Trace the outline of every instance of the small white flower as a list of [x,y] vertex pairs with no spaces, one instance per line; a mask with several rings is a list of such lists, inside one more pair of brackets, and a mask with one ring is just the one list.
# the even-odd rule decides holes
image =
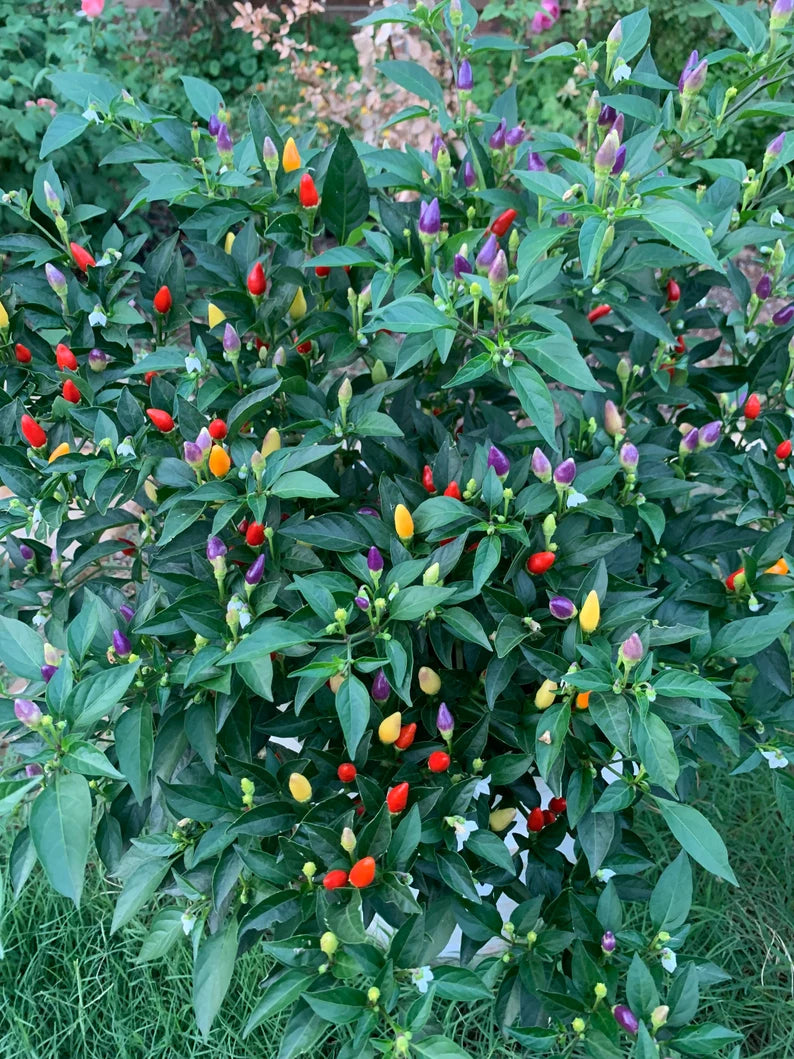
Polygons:
[[47,620],[47,616],[43,612],[39,611],[33,616],[32,621],[32,625],[39,627],[44,625]]
[[42,520],[41,510],[37,504],[33,511],[31,521],[31,532],[35,532]]
[[774,227],[784,225],[786,222],[785,218],[779,210],[775,210],[770,217],[770,225]]
[[574,490],[568,494],[566,505],[569,508],[574,508],[588,502],[588,497],[585,495]]
[[185,358],[185,367],[188,372],[202,373],[202,363],[199,357],[195,355],[190,355]]
[[422,966],[411,971],[411,975],[413,982],[420,993],[423,994],[427,993],[430,983],[434,978],[433,972],[429,966]]
[[789,763],[787,759],[778,748],[773,750],[766,750],[760,751],[761,755],[767,762],[770,768],[774,769],[787,767]]
[[251,614],[249,608],[244,605],[240,612],[239,621],[241,629],[245,629],[251,621]]
[[98,124],[102,124],[102,120],[93,107],[88,107],[82,114],[83,119],[90,123]]
[[136,455],[131,436],[127,436],[116,446],[116,454],[123,458],[128,457],[133,457]]
[[753,329],[747,332],[746,336],[746,340],[747,344],[753,346],[757,345],[759,339],[759,335],[757,331]]
[[474,791],[474,798],[482,794],[489,796],[491,792],[490,789],[490,777],[483,777],[479,779]]
[[475,822],[467,820],[461,816],[449,816],[444,818],[445,823],[454,829],[457,842],[457,849],[459,853],[472,833],[478,830],[478,826]]
[[632,72],[630,67],[625,63],[620,63],[615,68],[613,72],[613,78],[616,84],[629,78]]
[[107,323],[107,317],[102,309],[101,305],[97,305],[89,315],[88,320],[90,326],[94,327],[98,326],[103,328]]
[[763,451],[767,451],[767,447],[765,443],[761,438],[757,438],[751,442],[746,446],[746,451],[748,451],[757,445]]
[[677,964],[677,958],[675,953],[670,948],[666,947],[661,950],[661,963],[664,969],[670,973],[675,971]]
[[186,936],[189,936],[192,932],[196,922],[197,918],[194,913],[187,910],[181,914],[181,922],[183,931]]
[[597,871],[595,877],[601,882],[606,883],[616,875],[615,871],[607,868],[602,868]]
[[242,600],[239,596],[233,596],[230,600],[227,605],[227,611],[242,611],[244,604]]

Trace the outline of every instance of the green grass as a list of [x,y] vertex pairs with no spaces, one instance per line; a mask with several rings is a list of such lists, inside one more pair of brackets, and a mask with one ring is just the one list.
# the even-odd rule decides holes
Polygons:
[[[145,929],[134,923],[113,937],[108,934],[113,904],[98,873],[91,874],[81,910],[53,895],[37,871],[16,905],[7,906],[1,932],[7,955],[0,963],[0,1059],[275,1059],[283,1019],[261,1026],[247,1042],[242,1039],[243,1026],[260,993],[268,962],[253,951],[240,958],[231,991],[206,1044],[193,1028],[191,1004],[191,951],[185,942],[163,962],[136,966],[135,961]],[[735,1028],[748,1038],[741,1055],[762,1059],[794,1055],[794,885],[794,845],[776,810],[767,769],[748,776],[712,779],[702,788],[702,807],[725,837],[742,890],[736,890],[698,871],[692,933],[684,951],[716,962],[733,977],[705,995],[701,1015]],[[454,1037],[476,1059],[502,1059],[519,1054],[488,1030],[487,1004],[463,1011],[452,1005],[438,1005],[436,1030]],[[646,838],[662,862],[672,853],[651,825]],[[315,1046],[312,1054],[332,1059],[337,1048],[331,1042]],[[6,860],[8,836],[0,847],[0,863]]]

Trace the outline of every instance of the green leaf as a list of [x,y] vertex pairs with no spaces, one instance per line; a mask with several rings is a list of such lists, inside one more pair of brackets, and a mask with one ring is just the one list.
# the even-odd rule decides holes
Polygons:
[[642,218],[674,246],[688,254],[696,261],[709,265],[719,272],[724,271],[703,231],[701,224],[697,217],[681,205],[665,201],[657,201],[643,206]]
[[692,872],[687,854],[682,850],[675,859],[662,873],[652,892],[649,903],[650,920],[657,931],[675,932],[683,925],[690,911],[692,899]]
[[45,132],[41,142],[39,156],[42,160],[50,154],[79,137],[89,125],[88,121],[80,116],[72,113],[60,113],[55,116]]
[[44,662],[44,652],[42,640],[33,629],[18,620],[0,616],[0,660],[12,675],[30,680],[41,680],[40,668]]
[[152,758],[154,742],[151,706],[146,703],[131,708],[123,713],[117,722],[114,734],[117,754],[121,771],[129,783],[137,801],[142,806],[148,791],[148,779]]
[[73,721],[73,731],[84,731],[90,729],[119,703],[136,677],[139,666],[138,661],[93,674],[81,680],[69,695],[64,710],[65,716]]
[[164,908],[157,913],[152,921],[149,932],[144,940],[136,962],[141,963],[159,959],[166,955],[183,934],[182,911],[178,908]]
[[304,498],[308,499],[335,498],[338,494],[331,489],[324,480],[306,471],[291,471],[281,475],[269,489],[274,495],[285,499]]
[[255,1007],[244,1028],[243,1037],[247,1038],[253,1030],[263,1022],[270,1019],[295,1001],[309,986],[316,976],[297,968],[287,970],[279,976],[273,976],[266,979],[264,996]]
[[494,650],[482,626],[476,617],[461,607],[454,607],[443,610],[442,617],[445,625],[458,637],[464,641],[477,644],[489,651]]
[[467,839],[466,848],[475,855],[502,869],[512,875],[516,875],[516,869],[509,851],[503,839],[492,832],[481,828],[471,834]]
[[434,969],[434,982],[436,995],[440,998],[459,1002],[468,1003],[480,1000],[489,1000],[492,996],[492,992],[488,985],[483,981],[482,976],[471,970],[462,967],[446,966],[441,966]]
[[238,948],[237,935],[237,922],[233,919],[221,930],[205,939],[197,953],[193,970],[193,1004],[197,1025],[206,1042],[212,1024],[219,1010],[231,982]]
[[609,851],[613,841],[615,832],[615,814],[603,813],[596,814],[591,811],[584,814],[577,828],[577,838],[586,857],[592,876],[598,871]]
[[454,589],[437,586],[413,586],[400,591],[391,604],[389,614],[392,619],[405,622],[416,620],[423,617],[430,610],[440,605],[454,593]]
[[697,1026],[688,1027],[680,1031],[672,1042],[676,1050],[687,1056],[715,1055],[728,1045],[744,1040],[742,1034],[714,1023],[704,1023]]
[[367,995],[363,989],[357,989],[347,986],[341,986],[317,992],[306,992],[304,999],[315,1013],[328,1022],[341,1025],[351,1022],[364,1012],[367,1004]]
[[279,652],[311,641],[312,635],[306,628],[297,624],[273,618],[258,623],[254,631],[226,656],[226,663],[234,662],[257,661],[261,656]]
[[[535,743],[535,753],[538,770],[543,779],[547,780],[552,767],[563,750],[571,715],[570,700],[556,703],[547,709],[538,720]],[[550,738],[550,742],[541,739],[547,732]]]
[[554,405],[548,388],[537,370],[530,365],[522,362],[514,362],[508,369],[508,376],[510,384],[517,394],[521,406],[530,418],[546,442],[557,452],[558,448],[555,439],[555,418]]
[[[522,347],[534,364],[552,378],[575,389],[585,391],[602,391],[603,387],[594,378],[584,359],[578,351],[575,343],[565,335],[553,334],[544,337],[537,345]],[[514,364],[514,368],[520,365]]]
[[363,682],[351,673],[342,683],[336,693],[336,709],[342,729],[350,758],[355,758],[357,749],[369,722],[371,707],[369,693]]
[[92,802],[88,781],[81,775],[71,773],[57,776],[34,800],[30,816],[30,832],[36,852],[49,881],[56,891],[71,899],[79,907],[84,881],[84,875],[91,835]]
[[369,192],[363,167],[354,146],[346,132],[342,129],[339,134],[330,159],[324,182],[320,210],[322,220],[340,244],[346,243],[351,233],[366,221],[369,211]]
[[212,85],[196,77],[183,75],[181,79],[187,97],[193,108],[205,122],[223,107],[223,100],[218,90]]
[[[501,538],[495,535],[483,537],[476,550],[473,571],[473,582],[475,591],[479,593],[487,582],[498,565],[500,560],[502,551]],[[491,646],[489,641],[488,650]]]
[[649,712],[644,718],[640,716],[635,719],[632,728],[632,735],[635,740],[640,760],[647,772],[651,782],[662,787],[670,793],[674,793],[680,770],[679,764],[670,730],[661,718]]
[[794,600],[790,595],[774,608],[769,614],[741,619],[731,622],[719,629],[714,638],[710,653],[716,656],[743,659],[748,659],[770,646],[780,636],[787,631],[794,620]]
[[111,933],[113,933],[132,919],[155,892],[169,870],[170,861],[158,858],[142,862],[126,879],[115,905],[111,927]]
[[688,854],[710,872],[738,886],[738,883],[729,864],[727,851],[723,840],[704,815],[693,807],[677,803],[664,799],[654,798],[662,815],[673,835]]
[[411,1049],[421,1059],[469,1059],[470,1053],[465,1051],[449,1038],[441,1035],[433,1035],[419,1040],[411,1041]]
[[714,700],[730,701],[730,696],[717,687],[713,683],[697,674],[686,671],[670,669],[665,671],[653,678],[652,683],[657,695],[665,697],[679,697],[702,698]]
[[659,995],[650,971],[636,951],[628,970],[626,989],[627,1002],[632,1011],[640,1018],[647,1017],[659,1003]]
[[122,774],[111,764],[106,755],[100,748],[91,743],[79,741],[70,743],[69,749],[64,755],[62,760],[65,768],[69,771],[89,776],[102,776],[113,779],[123,779]]
[[411,294],[391,302],[374,313],[363,330],[368,331],[387,329],[399,334],[416,334],[434,331],[438,329],[456,329],[456,321],[440,311],[427,296],[422,294]]
[[435,853],[436,864],[442,881],[455,893],[477,904],[482,903],[474,879],[464,859],[457,853],[446,850],[442,850]]
[[710,4],[720,15],[725,22],[752,55],[762,51],[766,42],[767,34],[764,22],[754,14],[749,5],[741,6],[730,5],[713,0],[707,0]]
[[398,85],[422,99],[434,104],[443,110],[444,106],[443,92],[440,84],[430,71],[416,62],[404,60],[386,60],[376,64],[379,71]]

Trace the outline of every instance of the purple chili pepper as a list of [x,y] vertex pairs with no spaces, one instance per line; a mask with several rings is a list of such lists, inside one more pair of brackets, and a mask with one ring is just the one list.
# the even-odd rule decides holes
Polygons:
[[135,617],[135,610],[129,604],[125,603],[119,607],[119,614],[128,624]]
[[206,552],[208,561],[212,562],[225,556],[228,550],[222,539],[217,536],[212,536],[208,539]]
[[434,198],[428,205],[423,203],[420,209],[419,230],[421,234],[428,236],[437,236],[440,230],[441,225],[440,208],[438,199]]
[[18,698],[14,700],[14,712],[18,721],[29,727],[36,725],[40,720],[42,716],[40,709],[32,700]]
[[489,147],[495,151],[499,151],[503,150],[505,146],[506,128],[506,119],[502,118],[496,129],[491,135],[489,139]]
[[639,1021],[632,1011],[624,1005],[618,1005],[613,1008],[613,1015],[618,1025],[628,1033],[633,1035],[637,1034],[639,1027]]
[[217,145],[219,153],[233,153],[233,144],[226,123],[221,123],[217,135]]
[[497,447],[492,445],[489,450],[487,458],[487,467],[492,467],[499,478],[503,478],[509,473],[510,467],[510,461],[506,455]]
[[367,560],[367,565],[370,572],[374,573],[378,573],[384,569],[384,561],[382,556],[377,547],[373,545],[368,551]]
[[576,476],[576,467],[575,462],[572,458],[568,458],[555,469],[553,476],[556,485],[567,487],[571,485]]
[[65,296],[67,291],[67,285],[65,275],[49,262],[44,265],[46,279],[53,292],[61,298]]
[[597,124],[602,127],[611,126],[615,120],[617,115],[615,108],[610,105],[604,104],[602,106],[597,119]]
[[716,444],[720,436],[722,425],[720,421],[711,421],[698,430],[698,448],[709,448]]
[[19,547],[20,553],[23,559],[27,562],[33,559],[35,555],[34,549],[29,545],[25,543],[21,543]]
[[610,131],[615,131],[620,139],[622,139],[625,125],[625,118],[622,113],[618,113],[612,123]]
[[679,93],[683,92],[684,81],[689,72],[695,68],[699,61],[699,54],[697,50],[691,52],[679,77],[678,86]]
[[234,327],[227,322],[225,325],[222,343],[225,353],[232,357],[238,354],[241,348],[241,341]]
[[679,455],[684,456],[695,452],[698,447],[699,439],[699,432],[697,428],[693,428],[680,440],[679,447]]
[[375,509],[371,507],[365,506],[358,509],[357,513],[360,515],[370,516],[371,517],[380,518],[380,513]]
[[454,719],[446,703],[442,702],[438,708],[436,722],[438,731],[445,740],[449,740],[454,730]]
[[453,270],[456,279],[461,279],[463,274],[472,274],[474,270],[466,257],[460,254],[456,253],[453,260]]
[[616,133],[611,129],[607,134],[604,140],[596,152],[594,162],[597,175],[602,175],[610,173],[616,161],[618,150],[620,146],[619,139]]
[[88,353],[88,365],[90,369],[97,373],[105,370],[111,359],[109,355],[101,350],[94,348]]
[[637,448],[631,442],[626,442],[621,447],[619,454],[620,463],[624,470],[632,472],[637,468],[639,460],[639,454]]
[[384,671],[381,667],[378,671],[373,681],[371,693],[373,699],[377,702],[382,703],[388,700],[391,690],[390,684]]
[[781,132],[769,143],[765,151],[764,158],[764,162],[768,164],[779,156],[784,146],[786,136],[786,132]]
[[183,444],[183,452],[185,461],[189,466],[194,468],[201,467],[204,461],[204,453],[198,444],[186,440]]
[[544,483],[551,481],[552,475],[552,467],[550,461],[540,449],[536,447],[533,451],[531,459],[531,468],[534,475]]
[[213,440],[207,428],[202,427],[196,439],[195,443],[205,455],[211,450],[213,444]]
[[488,271],[488,277],[490,285],[495,291],[505,286],[509,276],[509,269],[507,259],[503,250],[499,249]]
[[260,582],[263,576],[265,567],[265,556],[263,552],[257,557],[249,567],[244,576],[245,583],[250,586],[255,586]]
[[760,277],[756,286],[755,293],[760,300],[765,300],[770,296],[772,289],[772,280],[770,274],[765,274]]
[[40,667],[41,676],[45,683],[49,683],[49,682],[57,671],[57,667],[50,664],[45,664]]
[[368,598],[361,596],[357,596],[353,598],[355,604],[360,610],[364,611],[368,610],[370,606],[370,602]]
[[41,765],[37,763],[32,763],[25,766],[25,774],[27,778],[34,778],[43,774],[43,769]]
[[471,63],[468,59],[464,59],[461,63],[458,71],[457,82],[458,91],[470,92],[473,88],[473,75]]
[[549,603],[549,610],[552,616],[559,620],[569,620],[577,614],[577,609],[573,601],[566,597],[560,596],[555,596],[550,598]]
[[573,214],[567,211],[562,211],[556,218],[555,223],[560,226],[569,226],[574,222]]
[[697,94],[703,87],[707,78],[708,68],[708,62],[704,58],[699,64],[688,72],[684,78],[681,94],[687,96]]
[[475,259],[475,266],[479,274],[483,275],[487,274],[496,257],[499,250],[499,245],[496,236],[491,233],[486,240]]
[[794,317],[794,303],[791,304],[780,309],[772,316],[772,323],[778,326],[785,326],[789,324]]
[[130,640],[120,629],[114,629],[112,635],[112,643],[115,653],[121,657],[126,657],[132,652],[132,646]]
[[626,145],[622,145],[618,147],[616,154],[615,162],[611,170],[611,175],[616,176],[622,172],[625,166],[626,158]]
[[643,658],[645,651],[641,639],[636,632],[630,635],[621,645],[621,651],[624,659],[633,662],[638,662]]
[[536,172],[547,171],[548,167],[541,155],[530,151],[527,157],[527,167],[530,172]]
[[464,165],[463,175],[465,187],[469,190],[473,189],[477,183],[477,177],[476,172],[471,162],[467,160]]
[[505,144],[509,147],[514,148],[521,144],[525,137],[525,129],[521,126],[515,126],[507,131],[505,135]]
[[208,132],[213,138],[217,137],[220,130],[221,124],[220,120],[216,114],[212,114],[208,121]]
[[610,931],[606,931],[603,935],[601,941],[601,945],[602,951],[606,954],[614,952],[617,943],[614,933]]

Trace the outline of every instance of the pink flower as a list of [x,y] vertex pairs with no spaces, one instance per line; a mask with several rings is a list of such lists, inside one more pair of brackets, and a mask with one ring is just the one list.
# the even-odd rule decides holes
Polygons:
[[84,15],[90,19],[101,16],[104,8],[104,0],[81,0],[81,10]]
[[560,14],[560,6],[557,0],[541,0],[541,11],[536,12],[531,21],[531,30],[533,34],[539,34],[552,27],[559,18]]

